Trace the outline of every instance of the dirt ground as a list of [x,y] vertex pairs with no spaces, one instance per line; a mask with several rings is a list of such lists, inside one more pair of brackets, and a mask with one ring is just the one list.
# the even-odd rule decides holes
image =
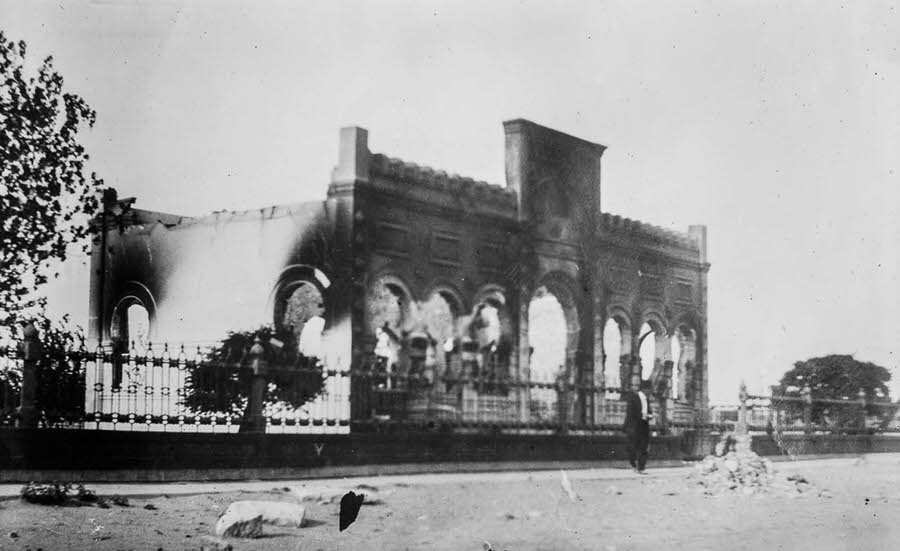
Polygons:
[[[783,495],[746,495],[707,496],[686,481],[687,469],[671,469],[646,476],[617,480],[570,479],[580,498],[573,503],[562,489],[558,475],[538,474],[515,481],[508,480],[402,484],[394,481],[379,488],[384,503],[364,506],[357,521],[342,533],[338,529],[338,504],[307,504],[307,527],[296,529],[265,525],[265,537],[251,540],[230,540],[236,551],[426,550],[483,550],[487,541],[495,551],[544,550],[776,549],[797,550],[845,549],[866,550],[892,549],[900,545],[900,462],[895,455],[890,460],[784,465],[784,471],[803,474],[813,485],[830,493],[831,497],[814,492],[794,497]],[[294,501],[297,494],[284,488],[301,484],[273,482],[269,491],[129,498],[129,507],[60,507],[32,505],[10,497],[0,502],[0,550],[199,550],[201,535],[210,534],[217,518],[232,501],[247,499]]]

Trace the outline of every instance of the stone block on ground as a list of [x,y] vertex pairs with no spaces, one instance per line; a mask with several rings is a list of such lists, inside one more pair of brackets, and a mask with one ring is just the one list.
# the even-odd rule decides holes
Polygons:
[[291,492],[300,502],[315,502],[319,504],[330,504],[339,502],[341,498],[350,491],[357,493],[361,493],[365,496],[364,505],[373,505],[382,503],[384,498],[394,493],[394,489],[383,492],[372,486],[361,484],[354,487],[349,487],[337,489],[331,488],[308,489],[296,487],[291,488]]
[[245,522],[258,517],[262,519],[262,522],[279,526],[296,527],[302,527],[305,516],[305,508],[295,503],[268,501],[238,501],[232,503],[221,517],[216,527],[217,534],[222,535],[219,531],[221,523],[236,520]]

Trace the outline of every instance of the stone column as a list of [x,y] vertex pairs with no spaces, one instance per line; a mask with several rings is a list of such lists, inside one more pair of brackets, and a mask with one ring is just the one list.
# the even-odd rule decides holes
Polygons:
[[30,321],[24,328],[24,341],[20,344],[24,361],[20,405],[17,409],[17,419],[16,426],[23,428],[36,428],[39,420],[39,413],[37,405],[38,374],[39,364],[42,357],[42,347],[37,329]]

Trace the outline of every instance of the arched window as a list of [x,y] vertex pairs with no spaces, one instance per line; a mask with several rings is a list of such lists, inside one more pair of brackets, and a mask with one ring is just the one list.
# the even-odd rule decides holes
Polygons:
[[392,372],[400,361],[400,352],[402,348],[403,333],[409,316],[410,297],[400,283],[392,278],[384,278],[376,281],[369,290],[367,300],[367,312],[368,326],[372,336],[375,340],[374,354],[382,369]]
[[325,311],[324,299],[318,287],[309,281],[299,281],[292,284],[294,288],[286,298],[282,317],[280,321],[283,328],[289,330],[296,340],[298,352],[309,357],[322,358],[324,353],[322,343],[325,321],[324,317]]
[[603,335],[603,346],[605,357],[604,364],[605,384],[605,388],[621,388],[624,383],[627,387],[628,381],[620,381],[620,372],[621,356],[623,355],[622,338],[622,331],[619,324],[615,318],[609,318],[605,325]]
[[114,308],[110,334],[115,347],[121,352],[126,352],[133,347],[137,350],[142,352],[146,349],[150,342],[151,319],[149,310],[139,298],[132,296],[128,296],[121,299]]
[[552,382],[560,372],[565,369],[567,358],[568,332],[565,314],[562,306],[556,296],[549,292],[546,287],[540,287],[533,296],[529,306],[529,323],[528,327],[529,345],[532,349],[530,367],[532,380]]
[[640,349],[639,353],[641,360],[641,367],[642,365],[641,375],[644,380],[649,380],[653,372],[656,362],[657,357],[655,331],[649,323],[644,323],[641,327],[639,332],[640,338]]

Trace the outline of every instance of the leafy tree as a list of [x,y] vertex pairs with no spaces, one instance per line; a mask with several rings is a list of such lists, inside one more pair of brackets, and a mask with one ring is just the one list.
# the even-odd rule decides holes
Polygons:
[[12,331],[28,310],[39,310],[45,300],[36,297],[34,291],[48,279],[48,268],[53,260],[65,261],[68,246],[83,239],[88,233],[89,219],[98,209],[97,192],[103,183],[94,176],[85,178],[85,166],[88,156],[77,140],[79,131],[85,126],[92,127],[97,114],[79,96],[63,91],[63,79],[54,69],[52,56],[45,59],[33,77],[26,76],[26,46],[24,42],[12,42],[0,31],[0,326]]
[[[268,382],[264,402],[267,406],[299,408],[316,398],[324,389],[325,378],[323,364],[319,359],[305,356],[297,351],[297,339],[289,327],[282,330],[277,330],[268,325],[255,330],[231,333],[201,361],[188,366],[186,385],[185,407],[196,413],[234,415],[241,415],[241,431],[252,430],[249,420],[251,415],[249,400],[254,375],[250,350],[258,338],[265,351],[263,356],[268,364],[266,376]],[[283,343],[280,347],[273,344],[273,340]]]
[[[812,422],[844,428],[858,426],[864,414],[868,416],[884,416],[893,410],[885,405],[890,402],[888,383],[892,376],[888,369],[869,362],[858,361],[851,355],[829,355],[796,362],[793,369],[787,372],[782,378],[778,389],[781,396],[798,398],[802,396],[802,388],[809,386],[813,400],[812,409]],[[804,406],[803,402],[782,400],[775,405],[795,418],[802,418]],[[860,390],[864,393],[867,405],[864,412],[860,401]],[[843,402],[839,403],[823,401],[819,399]]]

